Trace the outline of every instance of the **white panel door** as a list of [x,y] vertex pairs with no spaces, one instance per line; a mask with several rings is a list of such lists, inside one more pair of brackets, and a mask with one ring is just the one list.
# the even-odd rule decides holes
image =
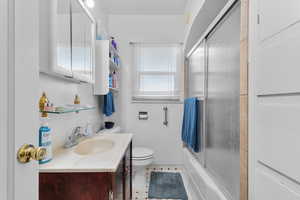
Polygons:
[[[300,61],[299,51],[300,47],[300,42],[299,38],[300,30],[300,0],[260,0],[257,7],[259,16],[258,37],[260,48],[256,50],[260,52],[256,55],[262,59],[258,60],[260,66],[257,70],[258,82],[258,93],[262,94],[271,93],[294,93],[300,91],[299,77],[300,69],[299,65]],[[272,72],[272,76],[270,76],[270,72]]]
[[[1,139],[0,143],[1,147],[0,176],[1,174],[0,183],[1,189],[0,198],[4,200],[38,200],[38,165],[37,161],[32,161],[27,164],[22,164],[17,161],[16,156],[18,149],[24,144],[29,144],[38,145],[38,74],[38,0],[0,0],[0,24],[1,28],[0,37],[1,46],[0,55],[1,82],[0,93],[0,102],[1,116],[0,120],[1,126]],[[2,127],[3,123],[6,126]]]
[[300,1],[296,0],[255,0],[250,2],[250,39],[250,97],[250,187],[250,200],[300,200],[300,161],[299,157],[300,153],[300,128],[299,124],[300,114],[300,80],[299,76],[300,72],[300,11]]

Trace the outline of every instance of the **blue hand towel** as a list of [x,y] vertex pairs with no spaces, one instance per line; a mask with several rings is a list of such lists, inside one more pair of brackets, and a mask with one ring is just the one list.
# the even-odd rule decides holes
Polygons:
[[199,109],[199,100],[196,98],[189,98],[184,101],[184,112],[182,128],[182,141],[190,148],[195,152],[199,152],[200,148],[199,135],[198,125],[200,120],[199,119],[199,113],[198,115]]
[[103,115],[110,116],[115,112],[115,110],[113,97],[113,93],[111,92],[110,92],[108,94],[104,96],[103,112],[105,114]]

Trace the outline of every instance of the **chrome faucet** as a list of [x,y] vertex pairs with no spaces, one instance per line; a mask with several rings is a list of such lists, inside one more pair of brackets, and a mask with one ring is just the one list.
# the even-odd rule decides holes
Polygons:
[[79,139],[83,138],[84,136],[85,138],[85,134],[83,132],[83,128],[79,126],[78,126],[74,128],[70,136],[68,136],[64,145],[64,148],[70,148],[77,145],[79,143]]

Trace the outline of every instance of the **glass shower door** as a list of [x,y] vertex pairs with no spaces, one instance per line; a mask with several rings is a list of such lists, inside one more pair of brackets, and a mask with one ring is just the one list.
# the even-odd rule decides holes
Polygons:
[[224,188],[232,199],[239,200],[239,195],[240,173],[239,134],[240,130],[239,121],[239,117],[240,71],[240,6],[238,3],[224,18],[207,38],[207,63],[208,77],[207,94],[206,117],[206,139],[205,162],[207,169],[213,176],[220,186]]
[[204,165],[205,157],[204,159],[205,145],[205,137],[204,133],[205,125],[205,116],[204,114],[206,94],[206,66],[205,40],[203,40],[189,58],[189,63],[188,76],[189,84],[188,82],[189,87],[188,94],[189,97],[198,97],[201,102],[199,108],[200,119],[199,123],[199,131],[201,136],[199,138],[199,142],[201,151],[198,153],[190,152],[195,155],[198,160]]

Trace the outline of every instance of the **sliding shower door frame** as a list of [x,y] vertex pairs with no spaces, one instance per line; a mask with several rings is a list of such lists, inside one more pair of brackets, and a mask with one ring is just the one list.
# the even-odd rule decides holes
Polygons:
[[[240,58],[237,60],[237,50],[240,50],[240,38],[235,37],[241,33],[236,24],[240,25],[240,1],[236,1],[227,11],[206,37],[206,48],[207,88],[207,92],[206,96],[207,100],[205,117],[206,121],[205,129],[206,139],[205,164],[206,169],[223,192],[229,199],[239,199],[240,187],[240,136],[240,103],[239,99],[240,91]],[[230,47],[229,51],[226,50]],[[225,48],[225,50],[219,50]],[[223,164],[225,166],[219,166]]]
[[[198,47],[204,43],[204,47],[205,51],[204,55],[205,57],[205,65],[204,92],[204,96],[196,96],[203,101],[202,116],[202,128],[201,132],[202,136],[202,140],[201,142],[203,154],[201,162],[202,166],[207,169],[207,152],[206,150],[207,146],[207,111],[208,89],[208,49],[207,40],[209,36],[213,33],[215,29],[223,20],[227,15],[234,7],[240,3],[241,15],[241,25],[240,29],[241,33],[241,41],[242,43],[243,32],[247,33],[248,29],[247,25],[248,21],[248,4],[247,0],[229,0],[226,5],[200,38],[198,41],[193,47],[187,54],[186,58],[188,61],[192,54],[196,51]],[[248,154],[240,151],[240,153],[244,154],[240,156],[240,200],[248,200],[248,170],[243,163],[247,163]],[[246,124],[248,124],[248,121],[241,118],[241,116],[247,116],[248,114],[248,109],[240,110],[240,126],[242,122],[245,125],[240,127],[240,137],[244,137],[240,139],[240,149],[243,149],[243,151],[247,151],[247,144],[248,130]],[[241,91],[243,88],[242,84],[248,81],[245,77],[247,77],[247,71],[243,70],[241,73],[240,82]],[[248,54],[244,56],[243,60],[240,56],[241,61],[240,68],[241,69],[248,58]],[[223,190],[225,194],[228,194],[227,189],[223,188],[221,184],[217,182],[221,190]],[[245,50],[245,48],[240,47],[241,55]],[[214,175],[210,173],[210,170],[207,170],[210,177],[214,177]],[[240,99],[240,106],[244,106]]]
[[[201,74],[202,70],[202,66],[203,68],[203,82],[201,81],[203,84],[203,88],[201,89],[202,95],[196,94],[194,94],[200,92],[198,91],[193,91],[189,90],[192,88],[186,88],[187,93],[187,97],[192,98],[190,97],[195,97],[201,102],[199,108],[199,115],[200,120],[199,124],[199,129],[200,135],[199,139],[200,145],[200,152],[196,153],[197,152],[190,151],[200,162],[202,166],[205,166],[205,147],[206,143],[205,128],[205,112],[207,97],[206,99],[207,91],[207,85],[206,87],[207,81],[207,66],[206,61],[207,63],[206,54],[206,41],[205,39],[198,43],[198,44],[194,49],[196,50],[191,54],[190,55],[190,56],[186,58],[187,63],[186,64],[187,68],[186,72],[187,76],[186,75],[186,80],[190,80],[193,78],[189,75],[191,75],[191,71],[192,63],[191,61],[194,54],[193,53],[196,53],[199,48],[203,48],[204,50],[203,49],[204,54],[202,54],[202,55],[204,59],[202,60],[201,61],[202,65],[200,71]],[[187,82],[187,85],[191,85],[191,84]]]

